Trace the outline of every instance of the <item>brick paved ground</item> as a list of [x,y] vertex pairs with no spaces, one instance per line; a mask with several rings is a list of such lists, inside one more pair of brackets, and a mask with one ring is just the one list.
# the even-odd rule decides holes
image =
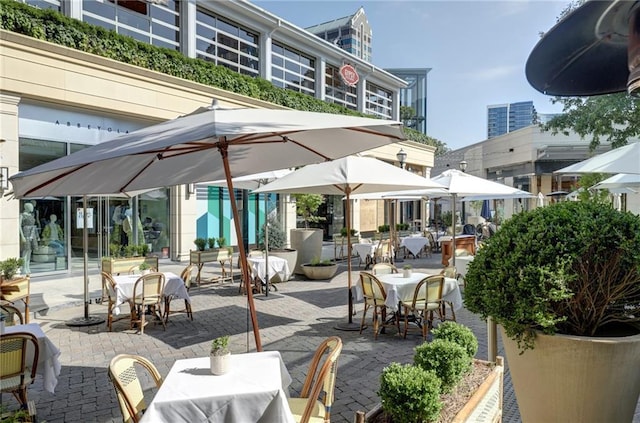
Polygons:
[[[187,320],[186,315],[173,315],[165,332],[160,326],[148,325],[143,336],[128,330],[128,321],[115,322],[113,333],[107,332],[104,325],[76,328],[65,325],[70,318],[82,316],[83,307],[57,308],[37,317],[50,339],[60,348],[62,369],[54,396],[43,390],[41,378],[29,389],[29,397],[36,401],[39,418],[49,423],[68,422],[118,422],[122,419],[113,388],[107,376],[107,366],[113,356],[120,353],[140,354],[150,359],[158,368],[162,375],[166,375],[175,360],[208,355],[210,340],[222,334],[232,334],[232,352],[240,353],[255,349],[251,331],[246,297],[238,295],[238,282],[224,285],[209,284],[191,288],[194,322]],[[259,295],[255,300],[264,350],[279,350],[292,376],[291,392],[295,395],[301,388],[311,356],[320,342],[328,336],[339,335],[345,344],[340,358],[336,389],[336,399],[332,412],[332,422],[353,422],[354,411],[369,409],[377,402],[378,378],[383,367],[394,361],[405,363],[412,360],[413,348],[421,343],[420,334],[410,334],[406,340],[399,337],[391,330],[374,341],[370,328],[361,335],[357,332],[337,331],[334,326],[347,321],[347,290],[346,264],[342,262],[340,272],[332,281],[293,280],[279,285],[279,292],[268,300]],[[486,324],[464,309],[457,312],[458,321],[470,327],[478,338],[480,346],[478,358],[487,358]],[[507,370],[505,377],[504,404],[504,422],[520,422],[518,410]],[[441,269],[439,254],[429,259],[407,260],[417,268],[433,274]],[[91,315],[104,315],[104,305],[91,305]],[[179,272],[181,265],[161,265],[161,270]],[[3,394],[2,402],[12,407],[15,400]],[[356,304],[357,315],[353,320],[359,322],[362,305]],[[357,280],[357,270],[352,277]],[[498,354],[503,355],[501,345]]]

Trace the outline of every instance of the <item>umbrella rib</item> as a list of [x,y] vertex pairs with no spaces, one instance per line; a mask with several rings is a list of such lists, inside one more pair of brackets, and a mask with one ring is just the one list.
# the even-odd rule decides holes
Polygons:
[[[127,186],[134,180],[143,172],[150,166],[152,165],[155,160],[152,160],[149,162],[143,167],[130,179],[121,187],[119,192],[124,192]],[[159,160],[162,158],[158,156],[156,156]]]
[[70,174],[82,169],[88,166],[91,163],[87,163],[83,165],[78,167],[75,167],[68,171],[54,178],[35,187],[29,190],[25,193],[25,196],[27,196],[33,192],[44,187],[49,185],[55,182],[61,178],[63,178]]

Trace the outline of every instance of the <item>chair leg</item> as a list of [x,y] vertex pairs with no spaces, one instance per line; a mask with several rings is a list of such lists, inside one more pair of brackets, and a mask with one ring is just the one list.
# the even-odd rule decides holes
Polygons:
[[457,322],[455,312],[453,307],[453,303],[451,302],[447,302],[450,308],[452,316],[452,321]]
[[360,335],[365,325],[365,319],[367,311],[369,307],[369,306],[365,299],[364,307],[363,312],[360,328]]
[[144,308],[141,308],[139,312],[140,329],[140,333],[141,335],[144,334],[145,320],[145,316],[146,312],[145,312]]
[[373,309],[373,315],[372,319],[374,334],[374,340],[377,340],[379,326],[378,315],[378,308],[374,304]]
[[185,308],[187,311],[187,316],[191,319],[189,320],[193,321],[193,315],[191,305],[185,298]]
[[406,339],[408,328],[408,307],[405,306],[404,309],[404,327],[403,338]]

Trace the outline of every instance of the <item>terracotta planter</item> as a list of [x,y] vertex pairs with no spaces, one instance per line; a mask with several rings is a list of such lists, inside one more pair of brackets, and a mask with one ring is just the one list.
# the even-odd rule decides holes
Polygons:
[[317,280],[323,280],[330,279],[334,276],[337,271],[337,264],[321,265],[312,265],[307,263],[302,265],[302,269],[305,275],[308,279]]
[[501,334],[523,423],[552,422],[600,423],[605,422],[632,422],[640,391],[640,334],[623,337],[587,337],[560,335],[551,336],[537,333],[534,349],[525,351],[521,356],[516,342],[506,337],[501,326]]
[[[493,422],[501,422],[503,406],[503,387],[504,365],[503,357],[498,356],[492,372],[488,374],[483,382],[457,413],[450,423]],[[357,411],[354,419],[355,423],[369,423],[378,422],[382,418],[383,412],[381,404],[377,404],[373,409],[366,413],[362,411]],[[492,363],[481,360],[473,359],[477,363],[483,363],[488,365]]]

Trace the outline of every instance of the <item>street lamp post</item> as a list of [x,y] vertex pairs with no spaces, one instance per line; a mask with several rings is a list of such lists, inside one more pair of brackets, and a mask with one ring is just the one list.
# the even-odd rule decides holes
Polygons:
[[[397,250],[394,240],[395,240],[395,232],[396,216],[401,209],[400,201],[396,200],[395,199],[395,203],[391,202],[394,204],[393,210],[394,217],[390,226],[390,241],[392,246],[394,262],[403,261],[396,256]],[[407,153],[401,148],[396,155],[398,161],[401,168],[404,169],[406,164]]]
[[407,157],[407,153],[401,148],[396,155],[398,161],[400,165],[400,167],[404,169],[405,167]]
[[[465,222],[465,205],[464,201],[461,201],[461,223],[464,228]],[[467,161],[463,159],[463,160],[459,162],[459,166],[460,170],[464,173],[465,172],[468,165]]]

